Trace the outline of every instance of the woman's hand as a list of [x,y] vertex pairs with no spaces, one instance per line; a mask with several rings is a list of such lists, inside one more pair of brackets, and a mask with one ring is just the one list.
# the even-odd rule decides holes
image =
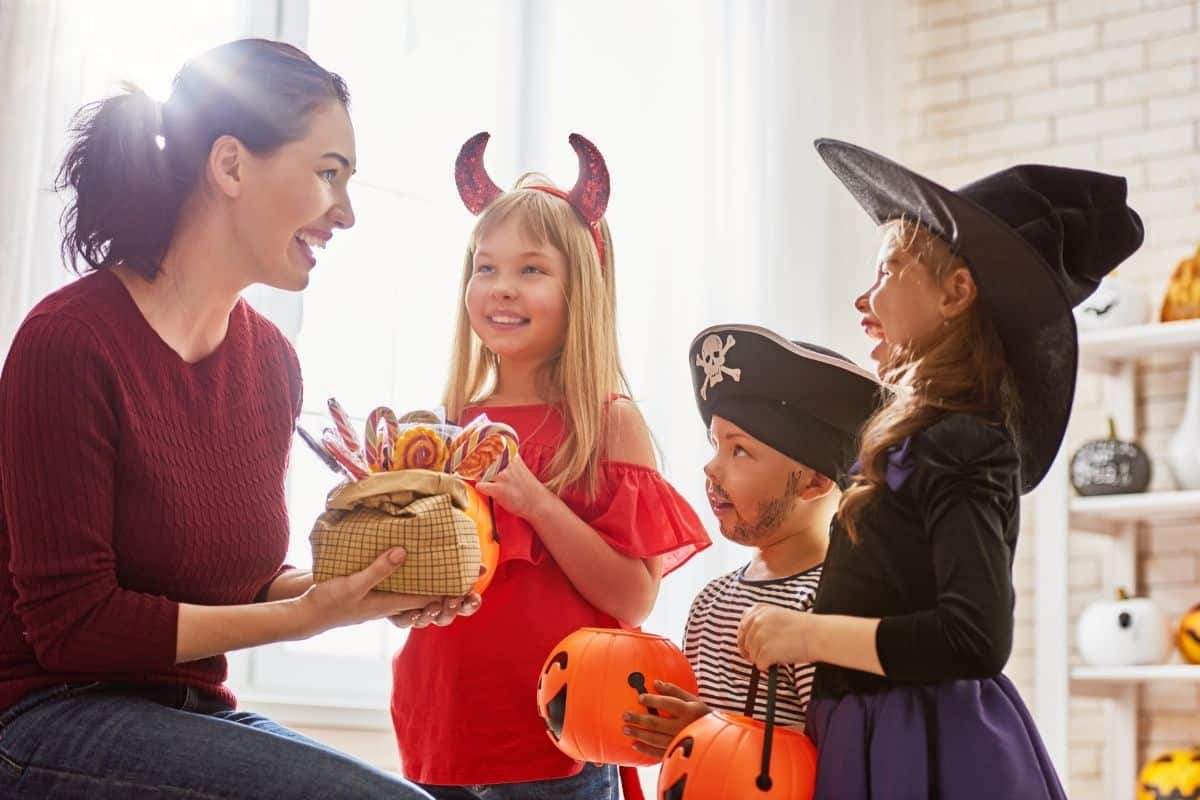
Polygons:
[[389,617],[389,621],[398,628],[424,628],[431,624],[444,628],[460,616],[470,617],[478,610],[481,604],[481,595],[472,593],[459,597],[445,597],[438,601],[433,602],[420,609],[406,611]]
[[305,638],[333,628],[356,624],[425,608],[431,604],[440,603],[442,598],[431,595],[414,595],[375,591],[376,586],[399,568],[404,562],[405,554],[403,548],[392,548],[379,556],[367,567],[356,573],[331,579],[314,585],[294,601],[301,619],[298,638]]
[[758,603],[747,610],[743,616],[738,628],[738,647],[742,656],[763,671],[775,664],[787,664],[806,663],[817,660],[814,651],[811,625],[814,615],[769,604]]
[[627,713],[623,715],[625,726],[622,731],[634,739],[634,750],[658,759],[662,759],[669,744],[684,727],[709,713],[710,708],[697,697],[671,683],[655,680],[655,688],[662,694],[641,694],[638,702],[649,708],[657,709],[671,716]]
[[483,495],[492,499],[510,513],[527,520],[533,521],[547,502],[556,499],[554,494],[543,484],[537,478],[518,455],[510,464],[491,481],[479,481],[475,488]]

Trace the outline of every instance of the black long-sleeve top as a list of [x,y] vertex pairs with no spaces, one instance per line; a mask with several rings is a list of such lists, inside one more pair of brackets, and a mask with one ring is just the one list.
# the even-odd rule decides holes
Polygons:
[[864,512],[859,525],[859,541],[853,544],[838,519],[831,526],[830,545],[813,612],[880,618],[875,644],[886,677],[826,664],[817,666],[813,692],[814,698],[876,692],[902,685],[935,683],[954,679],[995,677],[1005,666],[1012,647],[1014,593],[1010,574],[1019,527],[1019,457],[1008,432],[969,415],[955,413],[914,436],[888,459],[888,485]]

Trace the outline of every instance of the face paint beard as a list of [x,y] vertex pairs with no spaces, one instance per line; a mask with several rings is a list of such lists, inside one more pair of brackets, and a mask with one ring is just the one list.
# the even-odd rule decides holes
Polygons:
[[[722,533],[733,542],[748,546],[754,546],[778,530],[792,509],[795,498],[799,496],[802,474],[798,471],[789,473],[783,495],[759,503],[757,515],[753,521],[748,521],[739,515],[729,531],[722,529]],[[726,497],[720,487],[716,487],[718,492]]]

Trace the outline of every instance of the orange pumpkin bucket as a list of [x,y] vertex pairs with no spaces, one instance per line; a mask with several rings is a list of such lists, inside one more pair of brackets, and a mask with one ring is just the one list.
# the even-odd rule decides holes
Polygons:
[[685,727],[668,746],[658,781],[658,800],[811,800],[815,787],[817,752],[812,742],[801,732],[777,728],[774,723],[777,667],[771,666],[768,676],[767,722],[751,719],[759,677],[758,670],[753,674],[746,716],[720,712],[711,713]]
[[473,593],[482,594],[494,578],[499,560],[500,546],[488,500],[478,493],[474,486],[468,483],[467,488],[468,503],[464,511],[475,523],[479,537],[480,561],[483,571],[472,588]]
[[561,751],[577,760],[596,763],[641,766],[654,765],[657,760],[634,749],[632,739],[622,731],[624,713],[648,713],[638,702],[639,694],[653,691],[653,681],[660,680],[670,682],[694,694],[698,692],[695,675],[683,654],[670,640],[660,636],[621,629],[581,628],[565,638],[553,649],[540,674],[537,692],[538,711],[545,721],[550,738]]

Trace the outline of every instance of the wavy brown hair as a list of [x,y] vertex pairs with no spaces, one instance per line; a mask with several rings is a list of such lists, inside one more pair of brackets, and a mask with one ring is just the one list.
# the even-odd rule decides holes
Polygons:
[[[1018,396],[997,330],[977,300],[964,313],[945,321],[936,333],[920,340],[893,347],[879,369],[881,381],[891,389],[891,395],[866,423],[860,435],[859,470],[842,497],[836,514],[853,542],[857,542],[861,532],[858,526],[864,512],[885,488],[885,475],[888,453],[916,434],[950,414],[965,413],[979,417],[987,423],[1006,426],[1015,440],[1018,434],[1016,427]],[[885,240],[894,241],[895,249],[913,260],[901,269],[925,269],[938,285],[967,263],[953,253],[947,243],[917,221],[902,218],[884,225]]]

